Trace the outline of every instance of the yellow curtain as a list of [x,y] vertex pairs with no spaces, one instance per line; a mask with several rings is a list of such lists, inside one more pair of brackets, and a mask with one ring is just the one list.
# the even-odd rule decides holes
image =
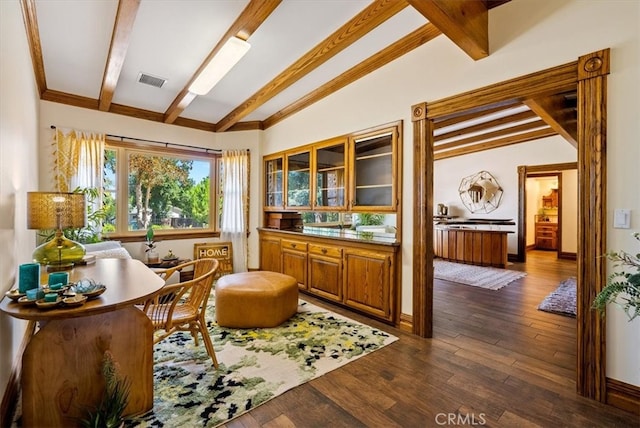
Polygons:
[[56,190],[62,192],[69,192],[78,187],[102,189],[104,158],[105,135],[71,130],[67,132],[57,127],[54,138],[54,156],[55,162],[54,175]]

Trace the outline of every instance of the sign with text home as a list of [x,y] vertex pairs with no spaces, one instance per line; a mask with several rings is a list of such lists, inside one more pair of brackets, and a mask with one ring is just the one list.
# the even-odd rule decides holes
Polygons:
[[229,274],[233,272],[232,246],[231,242],[217,242],[215,243],[198,243],[194,244],[194,259],[207,258],[213,258],[219,260],[219,267],[215,277],[216,279],[223,275]]

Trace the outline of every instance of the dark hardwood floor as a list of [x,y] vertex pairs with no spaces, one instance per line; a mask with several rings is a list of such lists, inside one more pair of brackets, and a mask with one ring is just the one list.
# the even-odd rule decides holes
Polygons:
[[[328,305],[330,309],[398,336],[400,340],[380,350],[289,391],[223,426],[228,428],[251,427],[425,427],[452,426],[529,427],[640,427],[639,416],[576,395],[576,346],[575,319],[539,311],[536,306],[563,280],[576,274],[576,262],[557,260],[554,252],[533,251],[528,253],[527,264],[510,264],[509,269],[527,271],[527,276],[496,292],[437,280],[434,289],[434,338],[422,339],[340,308]],[[323,306],[322,302],[304,294],[303,298]]]

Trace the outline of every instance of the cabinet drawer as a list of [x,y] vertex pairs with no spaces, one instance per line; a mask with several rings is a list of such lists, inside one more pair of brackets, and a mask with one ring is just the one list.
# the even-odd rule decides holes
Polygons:
[[342,256],[342,248],[339,248],[330,246],[311,244],[309,244],[308,251],[312,254],[324,255],[325,256],[339,258]]
[[287,249],[305,252],[307,251],[307,244],[308,243],[299,241],[289,240],[282,239],[281,242],[282,249]]

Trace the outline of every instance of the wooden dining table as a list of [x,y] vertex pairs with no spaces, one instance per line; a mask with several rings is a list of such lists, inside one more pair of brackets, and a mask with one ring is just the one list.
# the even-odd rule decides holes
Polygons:
[[[108,350],[119,367],[119,374],[130,381],[129,401],[124,413],[128,415],[140,414],[153,408],[153,330],[150,320],[136,305],[154,296],[164,286],[164,281],[140,261],[133,259],[97,259],[95,264],[74,267],[69,273],[71,283],[87,278],[106,285],[103,293],[77,307],[67,307],[60,305],[50,309],[43,309],[34,305],[26,305],[5,297],[0,302],[0,310],[13,317],[26,320],[37,324],[22,356],[22,427],[67,427],[80,426],[80,422],[99,402],[103,394],[105,382],[102,373],[102,362]],[[46,285],[48,274],[43,273],[41,283]]]

